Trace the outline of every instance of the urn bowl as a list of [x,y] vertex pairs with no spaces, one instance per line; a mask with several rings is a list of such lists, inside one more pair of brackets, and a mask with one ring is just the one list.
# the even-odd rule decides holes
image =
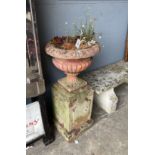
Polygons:
[[77,49],[72,50],[67,50],[55,47],[54,45],[49,42],[46,46],[45,49],[46,53],[54,58],[52,60],[53,63],[56,67],[57,68],[67,74],[67,77],[62,79],[58,80],[59,83],[68,90],[71,91],[78,88],[83,86],[87,84],[87,82],[81,79],[77,78],[77,75],[81,72],[85,70],[90,66],[92,61],[92,57],[96,55],[100,50],[100,47],[98,43],[95,44],[87,48]]

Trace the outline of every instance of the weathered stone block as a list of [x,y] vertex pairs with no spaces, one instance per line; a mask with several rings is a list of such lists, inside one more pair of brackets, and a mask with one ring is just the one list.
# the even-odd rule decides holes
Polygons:
[[108,90],[103,92],[98,95],[99,94],[95,94],[95,98],[94,96],[95,100],[94,98],[96,104],[103,109],[108,113],[110,114],[111,113],[115,111],[117,106],[118,99],[115,93],[113,88],[112,88]]
[[88,127],[91,121],[91,116],[93,100],[93,95],[94,91],[87,85],[84,87],[80,88],[77,90],[70,92],[69,92],[63,87],[58,83],[57,83],[53,85],[52,90],[53,108],[54,106],[55,120],[56,126],[57,128],[65,138],[67,141],[71,141],[78,137],[81,132]]

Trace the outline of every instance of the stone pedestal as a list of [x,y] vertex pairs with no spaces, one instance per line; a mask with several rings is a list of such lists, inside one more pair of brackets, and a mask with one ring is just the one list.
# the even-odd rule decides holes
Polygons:
[[89,87],[91,86],[86,85],[83,87],[81,87],[73,91],[69,91],[63,87],[60,83],[57,83],[53,85],[52,90],[52,96],[54,109],[55,119],[55,124],[58,130],[66,140],[70,142],[71,141],[75,140],[80,134],[80,133],[86,129],[91,126],[92,122],[91,117],[92,107],[93,101],[93,97],[94,91]]

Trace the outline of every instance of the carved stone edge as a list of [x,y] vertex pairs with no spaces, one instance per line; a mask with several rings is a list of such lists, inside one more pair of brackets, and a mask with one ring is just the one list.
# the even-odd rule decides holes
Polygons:
[[112,88],[110,89],[99,94],[99,95],[95,93],[94,99],[95,103],[96,104],[105,111],[109,114],[115,112],[116,110],[118,99],[118,98],[115,93],[114,90],[114,88]]

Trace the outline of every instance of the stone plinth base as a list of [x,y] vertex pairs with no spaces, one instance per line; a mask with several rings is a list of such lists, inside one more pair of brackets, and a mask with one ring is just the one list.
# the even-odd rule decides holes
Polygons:
[[82,133],[83,132],[92,126],[93,122],[92,118],[91,120],[90,120],[86,122],[77,129],[74,129],[69,132],[56,121],[55,122],[56,127],[61,134],[65,139],[66,140],[69,142],[74,142],[74,140],[76,140]]
[[71,92],[68,91],[58,83],[57,83],[53,85],[52,90],[53,107],[55,116],[55,123],[58,130],[67,141],[72,141],[78,137],[81,133],[83,131],[87,128],[92,124],[91,117],[92,107],[93,101],[93,97],[94,91],[87,85],[76,90]]

